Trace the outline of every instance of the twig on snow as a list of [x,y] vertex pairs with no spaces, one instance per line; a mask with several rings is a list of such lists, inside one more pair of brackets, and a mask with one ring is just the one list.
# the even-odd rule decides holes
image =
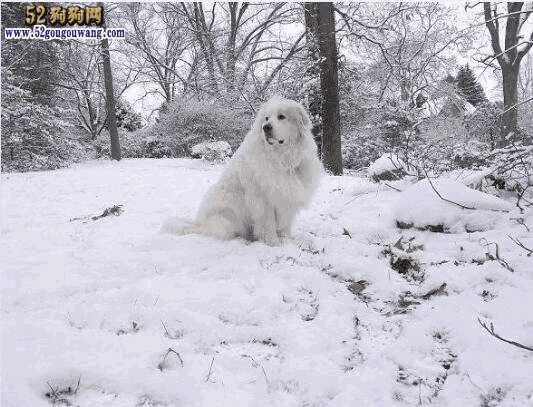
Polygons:
[[490,329],[486,322],[482,322],[480,318],[478,316],[478,321],[479,323],[489,334],[502,341],[517,347],[525,350],[532,351],[533,353],[533,347],[530,347],[522,344],[518,342],[506,339],[502,337],[495,332],[494,327],[492,321],[490,324]]
[[527,254],[528,258],[529,257],[533,254],[533,250],[527,247],[517,238],[513,238],[512,236],[508,235],[509,239],[510,239],[517,245],[523,249],[526,250]]
[[255,367],[261,367],[267,386],[270,386],[270,382],[267,375],[265,370],[262,364],[258,362],[250,355],[241,355],[244,357],[249,358],[252,362],[252,366]]
[[343,231],[342,235],[346,235],[347,236],[351,239],[352,237],[349,231],[345,228],[343,228]]
[[166,352],[161,361],[158,365],[159,370],[162,371],[164,370],[165,366],[166,359],[167,357],[170,353],[174,353],[177,357],[182,367],[184,366],[184,362],[181,356],[178,352],[171,348],[168,348],[167,352]]
[[402,192],[403,191],[399,189],[388,184],[389,183],[384,182],[383,184],[388,187],[398,192]]
[[497,243],[495,242],[488,242],[485,238],[481,238],[479,242],[482,246],[487,247],[491,245],[495,245],[495,253],[493,256],[488,250],[485,254],[487,259],[489,260],[496,261],[506,269],[511,272],[514,272],[514,269],[510,266],[506,260],[500,257],[499,252],[499,247]]
[[423,170],[430,185],[433,190],[437,195],[442,200],[447,202],[458,206],[464,209],[472,210],[476,210],[476,208],[467,206],[464,205],[453,201],[443,197],[440,193],[435,187],[428,174],[426,170],[425,169]]
[[430,290],[426,293],[418,297],[427,300],[433,296],[440,295],[447,295],[447,291],[446,290],[447,285],[444,281],[439,287],[434,288]]
[[212,369],[214,361],[215,356],[213,355],[210,365],[208,373],[206,376],[205,380],[203,381],[207,382],[209,381],[212,371]]
[[529,231],[530,233],[530,229],[526,223],[525,224],[524,218],[520,217],[515,217],[517,218],[510,218],[511,220],[515,220],[519,225],[524,226],[528,233]]

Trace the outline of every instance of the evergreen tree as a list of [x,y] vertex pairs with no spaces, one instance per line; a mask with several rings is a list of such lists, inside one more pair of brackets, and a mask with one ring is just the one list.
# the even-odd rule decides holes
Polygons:
[[483,88],[476,79],[473,72],[467,64],[459,69],[458,73],[455,79],[455,83],[457,87],[458,93],[465,98],[468,102],[474,106],[476,106],[486,101],[487,99]]
[[[32,102],[52,107],[56,105],[54,98],[56,91],[54,83],[58,82],[59,73],[57,56],[61,45],[61,41],[23,40],[7,40],[2,32],[1,53],[1,59],[2,67],[7,67],[12,75],[9,76],[10,80],[16,80],[11,85],[18,87],[31,93]],[[1,2],[2,30],[6,27],[24,27],[25,3],[9,3]]]

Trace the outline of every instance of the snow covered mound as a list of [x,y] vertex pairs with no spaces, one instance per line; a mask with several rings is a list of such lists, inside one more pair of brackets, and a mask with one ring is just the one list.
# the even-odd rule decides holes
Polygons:
[[208,161],[222,161],[227,158],[231,156],[232,152],[231,146],[228,142],[220,140],[221,141],[208,142],[204,142],[194,145],[191,149],[191,155],[195,158],[200,158],[204,159]]
[[439,232],[449,232],[453,233],[481,231],[493,228],[496,222],[502,217],[503,213],[512,210],[512,205],[499,198],[467,187],[463,183],[446,178],[434,179],[430,183],[428,179],[421,180],[401,193],[394,212],[397,225],[402,228],[407,228],[411,227]]
[[367,172],[368,176],[375,181],[384,180],[393,180],[398,179],[403,177],[406,173],[405,169],[407,168],[406,164],[396,155],[389,153],[385,153],[368,167]]

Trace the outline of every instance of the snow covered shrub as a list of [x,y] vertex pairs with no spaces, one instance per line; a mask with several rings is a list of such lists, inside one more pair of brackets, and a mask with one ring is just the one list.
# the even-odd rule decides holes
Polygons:
[[380,114],[378,109],[355,109],[350,106],[344,106],[341,112],[341,137],[342,141],[341,145],[341,149],[343,161],[343,167],[351,169],[356,169],[366,167],[379,158],[384,153],[391,150],[381,136],[379,121]]
[[161,141],[153,139],[149,139],[144,142],[144,150],[143,157],[150,158],[165,158],[172,157],[172,150]]
[[[172,150],[165,143],[150,136],[141,130],[132,132],[126,131],[122,128],[118,128],[118,132],[120,143],[122,156],[125,158],[167,158],[173,156]],[[108,131],[103,131],[97,139],[94,145],[97,157],[110,157],[110,137]]]
[[465,169],[479,169],[485,167],[487,163],[485,156],[489,149],[488,144],[469,135],[461,117],[450,117],[441,116],[427,119],[418,126],[420,134],[417,140],[411,144],[412,150],[407,150],[402,157],[410,165],[416,167],[418,171],[425,170],[436,174],[458,168]]
[[60,109],[36,103],[30,92],[12,83],[9,79],[10,74],[6,69],[2,83],[2,104],[1,123],[2,135],[1,139],[2,155],[2,171],[23,171],[55,169],[66,166],[72,162],[88,158],[89,152],[77,141],[67,137],[67,132],[70,127],[68,123],[62,120]]
[[530,104],[526,104],[522,106],[519,110],[518,119],[519,117],[519,127],[521,128],[524,139],[523,141],[528,144],[533,144],[533,108],[530,101]]
[[116,108],[117,128],[123,128],[130,132],[140,129],[142,126],[142,116],[134,110],[130,103],[122,99],[118,99],[116,104]]
[[354,129],[353,131],[345,132],[341,135],[342,140],[341,147],[343,166],[350,169],[356,169],[366,167],[381,156],[382,153],[387,150],[383,141],[375,135],[375,130],[369,124],[369,127],[358,129]]
[[484,172],[484,178],[475,186],[486,191],[493,193],[497,193],[503,190],[516,194],[517,199],[516,206],[523,211],[524,207],[533,207],[533,145],[515,144],[506,148],[495,150],[488,157],[491,163],[490,169]]
[[231,156],[232,152],[231,147],[228,142],[220,140],[222,141],[210,142],[204,142],[194,145],[191,149],[191,153],[192,157],[197,158],[201,158],[208,161],[218,162],[223,161],[227,158]]
[[[153,139],[144,136],[144,135],[141,131],[129,132],[123,128],[119,128],[118,131],[122,156],[125,158],[160,158],[164,156],[157,153],[153,156],[154,152],[161,148]],[[95,141],[94,146],[97,158],[104,157],[110,157],[110,136],[107,130],[103,130]]]
[[248,113],[245,108],[236,104],[232,104],[217,100],[200,100],[185,97],[166,106],[165,111],[161,113],[158,122],[141,130],[144,136],[157,140],[170,149],[173,157],[190,156],[192,146],[203,142],[220,141],[226,141],[231,147],[233,151],[238,147],[249,128],[253,117]]
[[495,147],[497,141],[500,135],[501,114],[503,110],[503,106],[499,103],[485,102],[478,106],[473,113],[465,117],[464,124],[469,136],[489,144],[491,149]]
[[402,178],[407,174],[407,165],[396,155],[392,153],[385,153],[368,167],[367,174],[372,180],[377,182],[381,180],[394,180]]

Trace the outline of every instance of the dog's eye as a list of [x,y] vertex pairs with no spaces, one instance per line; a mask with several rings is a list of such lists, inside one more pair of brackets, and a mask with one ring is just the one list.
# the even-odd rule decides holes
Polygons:
[[286,118],[283,114],[279,114],[278,117],[279,120],[284,120]]

